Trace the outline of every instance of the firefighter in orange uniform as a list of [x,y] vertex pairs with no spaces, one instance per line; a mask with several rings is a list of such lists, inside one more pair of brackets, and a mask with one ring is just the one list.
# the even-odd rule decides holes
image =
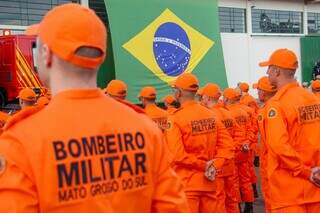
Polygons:
[[320,129],[320,101],[312,94],[300,86],[296,81],[294,76],[298,66],[298,59],[293,51],[286,49],[277,49],[270,57],[268,61],[260,63],[260,66],[268,67],[267,73],[271,84],[277,87],[278,91],[268,102],[266,109],[266,117],[264,121],[267,149],[267,173],[270,197],[271,213],[320,213],[320,131],[314,131]]
[[177,107],[175,107],[179,104],[178,103],[172,95],[166,95],[168,96],[164,97],[163,101],[167,109],[167,111],[169,114],[173,114],[177,109]]
[[311,85],[312,91],[320,100],[320,80],[314,80]]
[[264,120],[266,117],[266,113],[265,108],[267,108],[268,100],[272,98],[275,94],[277,90],[275,86],[271,85],[270,81],[269,80],[266,76],[259,79],[258,83],[254,84],[254,88],[258,90],[258,96],[260,101],[263,105],[261,107],[258,111],[258,116],[257,118],[260,135],[260,146],[259,146],[260,167],[261,187],[264,199],[266,213],[270,213],[271,212],[270,203],[270,199],[268,183],[267,170],[267,148],[265,130],[264,124]]
[[161,130],[165,130],[167,128],[168,124],[168,117],[169,113],[157,106],[155,102],[157,97],[157,93],[155,88],[148,86],[143,88],[142,88],[138,96],[138,97],[142,104],[144,108],[144,110],[147,116],[153,120],[158,126]]
[[[217,188],[219,184],[223,184],[220,179],[215,177],[221,172],[226,160],[233,158],[232,139],[219,118],[218,115],[195,101],[195,96],[199,86],[197,78],[192,74],[181,74],[173,84],[175,91],[175,97],[181,104],[181,108],[176,111],[170,118],[170,126],[166,133],[167,143],[173,157],[172,162],[172,166],[183,181],[190,209],[192,213],[212,213],[217,212],[218,204],[216,193]],[[225,208],[223,210],[219,212],[225,212]]]
[[241,97],[240,102],[241,103],[243,108],[249,115],[250,116],[253,130],[253,136],[255,136],[251,139],[250,154],[251,156],[249,160],[249,164],[251,176],[251,180],[255,198],[258,198],[258,192],[256,182],[257,184],[257,177],[255,171],[255,166],[259,168],[258,161],[258,152],[259,152],[257,148],[258,140],[258,128],[257,119],[258,109],[258,105],[256,101],[252,96],[247,93],[244,93],[245,95]]
[[24,88],[19,92],[19,96],[18,96],[21,109],[22,109],[34,106],[35,105],[37,100],[36,93],[30,88]]
[[46,14],[38,26],[38,39],[37,37],[39,75],[43,83],[50,86],[54,98],[46,108],[36,107],[17,114],[15,120],[7,123],[6,128],[0,139],[0,212],[21,212],[25,213],[38,212],[54,213],[73,212],[81,213],[88,212],[115,212],[119,213],[136,212],[188,212],[187,202],[179,179],[170,167],[168,159],[168,152],[161,132],[153,122],[126,106],[105,95],[96,85],[96,80],[99,67],[105,59],[107,35],[105,27],[93,10],[77,4],[68,3],[54,8]]
[[235,162],[236,164],[237,176],[239,179],[239,184],[241,196],[241,201],[245,203],[245,207],[243,212],[248,213],[252,212],[253,210],[254,195],[251,181],[251,176],[249,163],[250,159],[250,144],[251,146],[253,136],[252,123],[248,114],[240,103],[240,98],[241,94],[236,89],[228,88],[223,91],[224,103],[227,110],[229,110],[232,116],[236,121],[240,127],[241,132],[239,144],[236,149]]
[[117,79],[115,80],[110,81],[106,88],[105,88],[104,92],[111,97],[116,99],[125,100],[128,92],[128,90],[127,86],[124,81],[118,80]]
[[[221,187],[217,190],[217,194],[219,205],[217,212],[221,209],[225,208],[228,213],[239,213],[239,208],[238,203],[240,203],[240,195],[238,179],[237,180],[236,174],[234,158],[233,159],[227,160],[223,167],[222,172],[216,177],[222,179]],[[237,145],[241,139],[238,138],[241,133],[240,127],[236,122],[229,111],[225,109],[219,104],[219,100],[221,93],[220,89],[218,85],[212,83],[208,83],[203,89],[202,104],[213,111],[220,116],[222,122],[228,131],[230,135],[233,139],[233,147],[235,151]]]

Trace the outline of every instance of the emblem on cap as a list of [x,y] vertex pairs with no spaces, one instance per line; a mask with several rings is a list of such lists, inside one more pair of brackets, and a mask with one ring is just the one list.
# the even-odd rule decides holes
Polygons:
[[268,117],[271,118],[275,117],[277,115],[277,111],[273,108],[271,108],[268,113]]
[[1,155],[0,156],[0,175],[1,175],[5,172],[6,168],[6,163],[7,165],[5,157]]

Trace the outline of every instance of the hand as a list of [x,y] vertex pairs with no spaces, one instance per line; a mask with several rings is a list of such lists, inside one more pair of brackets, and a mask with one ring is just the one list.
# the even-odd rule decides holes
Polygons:
[[320,187],[320,167],[315,167],[311,169],[311,172],[310,181],[316,185],[318,187]]
[[241,148],[243,152],[249,152],[250,149],[249,144],[243,144]]
[[214,181],[215,179],[216,173],[217,173],[215,168],[213,164],[213,160],[211,160],[207,162],[206,165],[206,169],[205,174],[204,174],[207,179],[211,181]]

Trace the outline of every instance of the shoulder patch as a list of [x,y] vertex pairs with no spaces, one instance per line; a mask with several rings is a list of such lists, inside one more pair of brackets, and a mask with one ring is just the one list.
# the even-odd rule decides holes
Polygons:
[[0,155],[0,176],[5,172],[7,164],[6,160],[4,156]]
[[268,118],[273,118],[277,116],[277,110],[275,108],[271,108],[270,110],[269,108],[268,114]]
[[6,130],[8,129],[20,121],[25,119],[30,116],[42,110],[46,106],[34,106],[29,108],[23,109],[17,113],[15,114],[10,118],[8,120],[3,129]]

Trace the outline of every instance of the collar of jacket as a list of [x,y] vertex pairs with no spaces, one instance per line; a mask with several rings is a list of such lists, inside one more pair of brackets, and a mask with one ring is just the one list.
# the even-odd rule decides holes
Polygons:
[[197,104],[198,103],[194,100],[189,100],[187,101],[186,101],[183,103],[181,105],[182,108],[192,105]]
[[52,100],[53,101],[60,99],[85,99],[96,98],[105,96],[101,90],[97,88],[95,89],[74,89],[63,91],[54,96]]
[[291,83],[290,83],[286,85],[279,89],[275,95],[271,99],[275,100],[279,100],[288,90],[292,88],[299,87],[299,86],[298,82],[293,82]]

